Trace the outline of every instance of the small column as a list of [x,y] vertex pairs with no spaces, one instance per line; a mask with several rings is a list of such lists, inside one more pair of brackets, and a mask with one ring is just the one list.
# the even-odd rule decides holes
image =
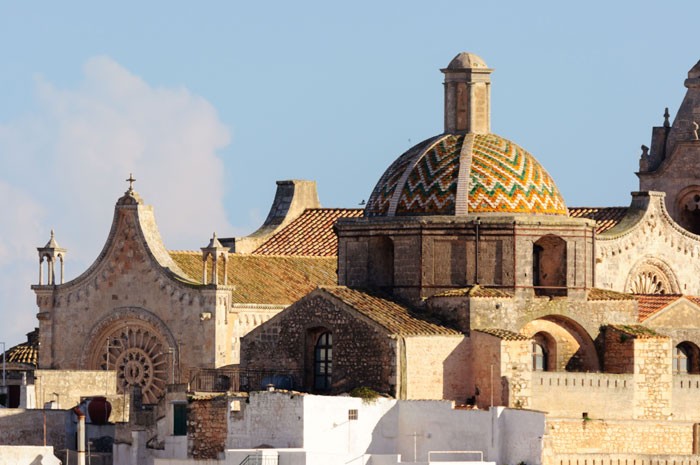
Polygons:
[[55,268],[56,259],[60,261],[60,279],[59,284],[64,284],[64,257],[67,252],[67,249],[61,248],[55,239],[55,235],[53,229],[51,231],[50,239],[44,247],[37,248],[39,255],[39,285],[43,285],[43,265],[44,259],[46,259],[47,265],[47,285],[56,285]]
[[[206,247],[202,247],[203,271],[203,284],[211,284],[218,285],[218,264],[219,258],[223,258],[224,274],[224,284],[228,283],[227,263],[228,259],[229,249],[221,244],[214,232],[213,236],[209,243]],[[213,266],[212,267],[212,275],[209,283],[207,281],[207,261],[210,256],[212,257]]]

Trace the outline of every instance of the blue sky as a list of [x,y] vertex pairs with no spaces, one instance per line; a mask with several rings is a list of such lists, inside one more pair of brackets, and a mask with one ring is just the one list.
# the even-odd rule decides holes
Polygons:
[[36,325],[34,297],[28,286],[38,280],[36,247],[45,244],[53,227],[60,244],[68,249],[67,278],[75,277],[95,259],[107,235],[115,202],[128,185],[123,181],[133,171],[137,189],[154,208],[167,247],[198,250],[216,230],[219,236],[245,235],[264,220],[273,197],[276,179],[316,179],[323,206],[353,207],[367,197],[386,166],[411,145],[442,131],[442,68],[461,50],[479,54],[492,69],[492,130],[531,151],[553,176],[569,206],[625,206],[638,183],[635,176],[641,144],[649,144],[652,125],[660,125],[665,105],[674,114],[683,96],[686,73],[700,58],[695,22],[700,13],[700,2],[674,1],[660,8],[658,2],[544,2],[398,1],[376,2],[117,2],[0,2],[0,195],[4,195],[0,242],[0,341],[16,344]]

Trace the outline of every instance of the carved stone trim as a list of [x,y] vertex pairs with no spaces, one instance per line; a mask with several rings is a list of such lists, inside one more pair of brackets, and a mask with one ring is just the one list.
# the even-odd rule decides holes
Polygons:
[[163,395],[175,362],[178,358],[176,353],[178,344],[166,326],[156,315],[141,308],[128,307],[115,310],[93,327],[83,348],[82,365],[88,369],[99,370],[117,370],[117,388],[120,393],[130,391],[130,386],[137,385],[141,387],[144,403],[155,403]]
[[679,294],[679,286],[674,274],[668,265],[657,259],[647,258],[635,265],[628,275],[624,291],[636,294]]

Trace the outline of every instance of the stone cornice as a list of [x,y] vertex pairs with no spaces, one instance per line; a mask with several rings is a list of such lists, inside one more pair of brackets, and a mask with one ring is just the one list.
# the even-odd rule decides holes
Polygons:
[[665,194],[660,192],[645,192],[643,193],[636,193],[630,209],[630,225],[624,225],[625,221],[610,231],[597,236],[597,256],[601,258],[622,253],[632,247],[643,236],[655,233],[673,248],[684,254],[693,257],[700,256],[700,237],[684,229],[673,220],[666,209],[664,201]]

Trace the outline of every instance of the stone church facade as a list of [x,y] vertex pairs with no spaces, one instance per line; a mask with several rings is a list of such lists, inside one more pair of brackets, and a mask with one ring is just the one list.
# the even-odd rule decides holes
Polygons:
[[[162,397],[168,384],[192,382],[197,371],[233,365],[238,362],[238,342],[241,336],[320,284],[335,283],[335,259],[323,257],[288,257],[234,254],[236,238],[219,240],[215,235],[201,251],[167,251],[163,244],[155,220],[153,208],[145,204],[132,186],[116,203],[112,227],[102,251],[91,267],[71,281],[63,282],[63,265],[67,251],[59,246],[53,234],[45,247],[39,248],[40,266],[39,284],[33,285],[39,309],[38,369],[116,370],[120,393],[139,385],[145,403],[154,404]],[[318,207],[315,184],[303,181],[278,182],[278,195],[262,232],[238,240],[240,247],[269,236],[309,207]],[[55,268],[58,263],[61,267],[57,277]]]

